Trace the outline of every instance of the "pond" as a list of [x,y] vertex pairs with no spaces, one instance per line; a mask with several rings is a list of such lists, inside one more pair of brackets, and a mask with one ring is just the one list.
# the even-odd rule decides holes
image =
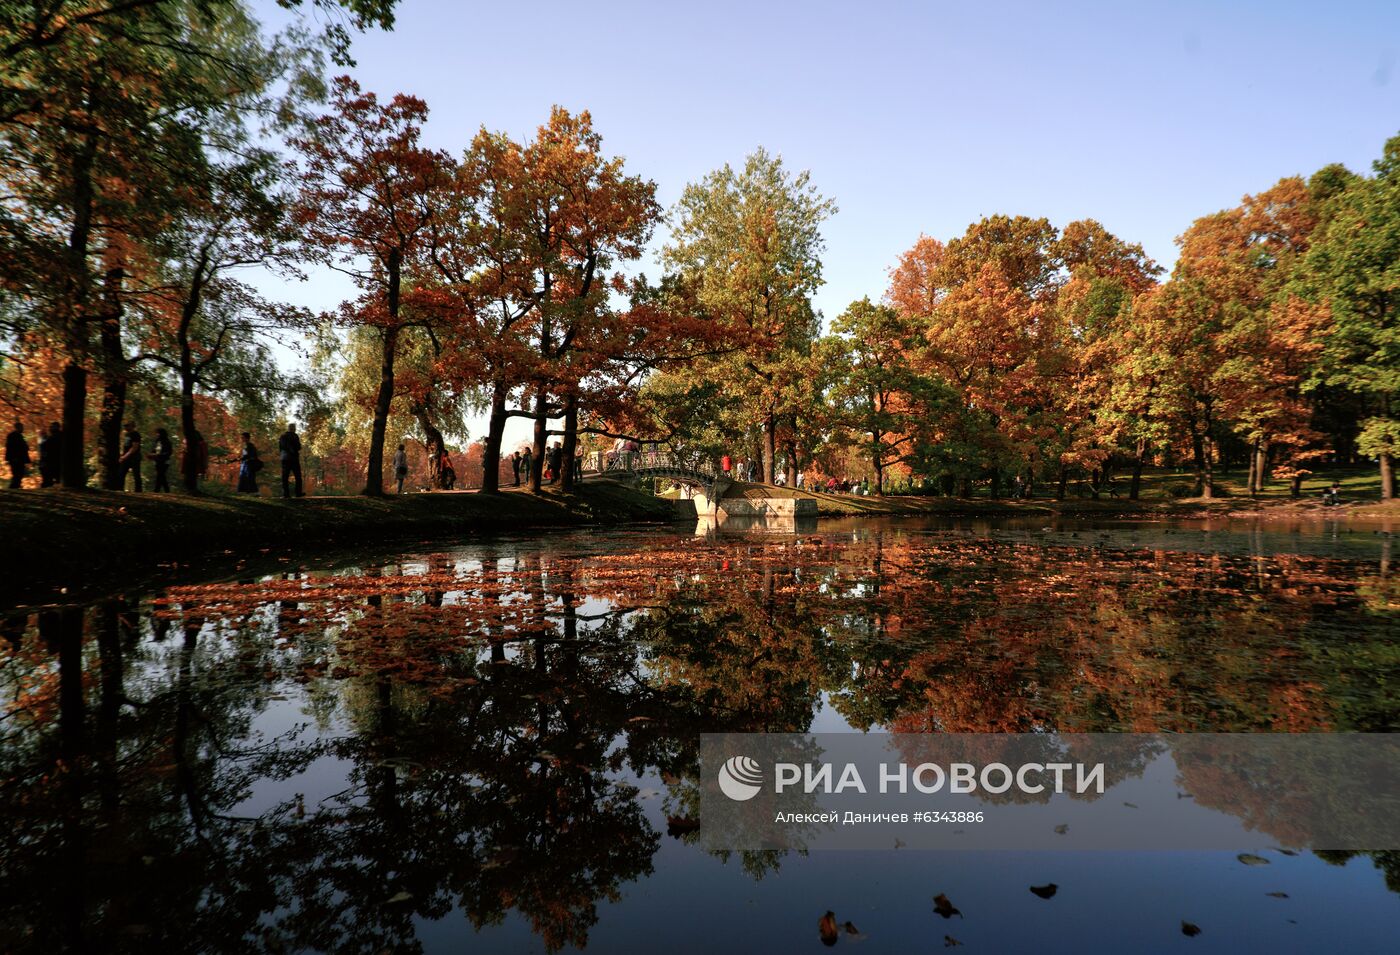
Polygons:
[[[969,951],[1388,950],[1400,928],[1400,853],[1291,853],[1262,836],[1248,866],[1232,852],[705,852],[699,845],[697,758],[700,732],[1388,732],[1400,729],[1400,591],[1388,529],[1326,525],[964,520],[837,521],[803,526],[591,529],[407,547],[307,562],[272,553],[224,578],[134,589],[94,604],[9,615],[0,642],[0,804],[8,821],[0,848],[0,948],[21,952],[128,951],[818,951],[824,913],[853,927],[837,944],[871,953],[967,946]],[[944,919],[932,900],[942,894],[961,913]]]

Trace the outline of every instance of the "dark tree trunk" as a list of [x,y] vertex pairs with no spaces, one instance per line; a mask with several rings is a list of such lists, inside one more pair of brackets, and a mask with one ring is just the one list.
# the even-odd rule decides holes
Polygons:
[[124,273],[120,267],[107,271],[104,282],[103,311],[99,334],[102,358],[103,395],[99,416],[98,442],[101,483],[107,490],[122,490],[120,455],[127,395],[127,367],[121,339],[122,308],[120,290]]
[[368,459],[365,488],[362,493],[367,496],[383,496],[383,487],[384,448],[387,428],[387,422],[394,393],[395,364],[397,341],[399,329],[395,324],[381,328],[381,377],[375,405]]
[[872,464],[876,475],[875,492],[877,496],[883,496],[883,477],[884,469],[881,451],[880,431],[872,431]]
[[1386,501],[1394,499],[1395,493],[1394,470],[1392,456],[1386,452],[1379,455],[1380,489],[1381,499]]
[[194,386],[193,374],[189,367],[188,345],[182,347],[181,392],[180,408],[181,414],[181,428],[183,452],[182,465],[182,481],[186,490],[191,493],[198,493],[199,467],[199,436],[196,428],[193,390]]
[[548,425],[548,407],[547,396],[542,385],[535,400],[533,447],[529,487],[532,493],[539,494],[542,488],[543,474],[547,447]]
[[87,487],[87,476],[84,449],[85,412],[87,388],[87,370],[70,357],[63,370],[63,417],[62,466],[61,473],[63,488],[80,489]]
[[764,427],[764,482],[771,485],[775,483],[776,473],[776,419],[773,413],[769,412],[765,418]]
[[1146,453],[1146,440],[1139,440],[1134,459],[1129,494],[1129,500],[1139,500],[1142,474],[1144,469]]
[[797,464],[796,445],[795,440],[790,440],[784,443],[784,448],[786,460],[784,472],[786,485],[789,487],[795,487],[796,482]]
[[575,486],[574,477],[574,462],[577,454],[578,400],[576,395],[571,395],[565,400],[564,411],[564,432],[562,443],[560,486],[565,493],[572,492]]
[[481,489],[482,493],[496,493],[499,489],[499,466],[504,427],[506,421],[505,408],[507,390],[503,383],[495,382],[493,386],[486,441],[483,450],[483,477]]
[[993,500],[1000,499],[1001,495],[1001,470],[998,466],[991,469],[990,486],[990,495]]
[[1068,475],[1068,468],[1062,463],[1059,469],[1055,500],[1062,501],[1066,498]]
[[[63,406],[62,483],[65,488],[79,489],[87,487],[85,439],[89,335],[86,326],[86,308],[88,296],[88,251],[95,198],[92,180],[92,170],[97,151],[98,133],[89,134],[82,148],[74,154],[71,171],[73,220],[68,235],[65,315],[67,359],[63,373]],[[95,90],[88,103],[91,109],[96,109]]]
[[441,488],[445,486],[442,479],[441,455],[445,447],[445,441],[441,432],[432,421],[424,404],[415,402],[412,409],[415,418],[424,434],[424,442],[427,453],[427,461],[431,487]]

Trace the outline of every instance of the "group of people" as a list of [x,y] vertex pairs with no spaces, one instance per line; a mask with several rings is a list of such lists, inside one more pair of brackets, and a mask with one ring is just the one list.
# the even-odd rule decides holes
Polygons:
[[[117,481],[122,489],[126,488],[129,474],[134,492],[143,491],[142,461],[146,458],[142,436],[133,424],[129,422],[122,428],[122,440],[117,462]],[[63,434],[62,426],[55,421],[39,437],[37,450],[38,470],[41,488],[55,487],[61,483]],[[21,420],[16,419],[13,430],[7,435],[5,458],[11,474],[9,488],[20,488],[34,462]],[[156,431],[152,450],[148,457],[154,464],[154,492],[169,492],[168,466],[173,454],[173,444],[166,428],[160,426]],[[202,461],[197,463],[197,473],[203,474]],[[198,445],[204,446],[201,437]]]
[[[123,428],[115,480],[117,488],[139,493],[144,490],[144,461],[151,460],[154,471],[153,493],[170,492],[169,467],[175,451],[171,437],[165,426],[157,428],[148,454],[143,434],[129,421]],[[304,496],[300,457],[301,443],[294,424],[289,423],[278,443],[282,469],[281,483],[284,497]],[[41,488],[53,487],[61,483],[63,431],[57,422],[39,437],[37,453]],[[5,459],[10,471],[9,488],[20,488],[34,462],[21,420],[16,420],[6,439]],[[257,477],[264,465],[249,432],[243,432],[237,488],[239,492],[258,494]],[[187,443],[183,468],[197,480],[208,475],[208,450],[202,435],[196,432],[192,443]]]
[[759,461],[755,458],[750,458],[736,461],[727,453],[720,458],[720,469],[724,476],[736,480],[752,483],[758,482],[761,470]]
[[[42,487],[51,487],[60,483],[62,451],[62,426],[55,422],[50,425],[48,432],[41,431],[37,449],[39,475]],[[9,488],[20,488],[24,479],[28,476],[33,460],[29,443],[24,433],[22,420],[16,418],[13,430],[7,435],[5,449],[5,460],[10,472]]]
[[[286,431],[279,437],[278,446],[281,469],[282,498],[303,497],[304,493],[300,456],[301,452],[301,442],[294,423],[288,423]],[[239,468],[237,492],[259,494],[257,475],[265,467],[249,431],[240,433],[243,444],[238,460]]]
[[[546,483],[557,484],[562,474],[563,462],[563,448],[561,443],[556,441],[544,450],[542,477]],[[532,447],[527,445],[513,452],[510,458],[513,477],[513,486],[521,486],[522,477],[528,480],[535,462]],[[573,459],[574,480],[580,480],[582,476],[582,458],[576,454]]]

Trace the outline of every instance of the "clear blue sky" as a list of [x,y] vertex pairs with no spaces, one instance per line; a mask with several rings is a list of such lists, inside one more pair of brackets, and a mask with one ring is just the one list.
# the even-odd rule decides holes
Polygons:
[[[395,30],[356,37],[354,76],[376,93],[412,92],[430,104],[429,143],[459,153],[480,125],[525,137],[546,118],[552,104],[591,111],[608,151],[625,156],[631,170],[657,181],[661,202],[670,207],[688,182],[763,145],[793,168],[810,170],[814,184],[841,209],[826,229],[825,286],[816,302],[829,320],[861,295],[880,296],[897,256],[922,233],[950,239],[982,214],[1044,215],[1058,225],[1092,216],[1169,267],[1176,255],[1173,240],[1197,216],[1225,207],[1283,177],[1336,161],[1363,171],[1400,126],[1400,0],[1288,2],[790,2],[609,2],[400,0]],[[327,308],[341,297],[337,284],[319,281],[288,296],[304,304]]]

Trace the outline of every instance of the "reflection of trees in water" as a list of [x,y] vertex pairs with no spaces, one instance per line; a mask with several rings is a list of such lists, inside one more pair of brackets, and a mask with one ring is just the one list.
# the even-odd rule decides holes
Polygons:
[[[0,844],[1,933],[38,950],[99,939],[139,947],[368,950],[413,944],[413,921],[461,911],[477,927],[520,913],[549,946],[584,945],[601,903],[649,872],[659,839],[620,772],[660,774],[669,814],[694,816],[699,732],[806,731],[824,693],[852,724],[919,731],[1395,729],[1395,635],[1385,576],[1358,593],[1350,564],[1320,560],[1041,548],[898,534],[697,543],[660,537],[640,554],[494,554],[479,562],[443,554],[391,566],[174,589],[141,610],[119,602],[6,621],[0,803],[12,825]],[[740,861],[756,876],[778,865],[779,854],[749,853]],[[334,796],[296,797],[329,775],[344,779]],[[305,719],[288,726],[289,705]]]

